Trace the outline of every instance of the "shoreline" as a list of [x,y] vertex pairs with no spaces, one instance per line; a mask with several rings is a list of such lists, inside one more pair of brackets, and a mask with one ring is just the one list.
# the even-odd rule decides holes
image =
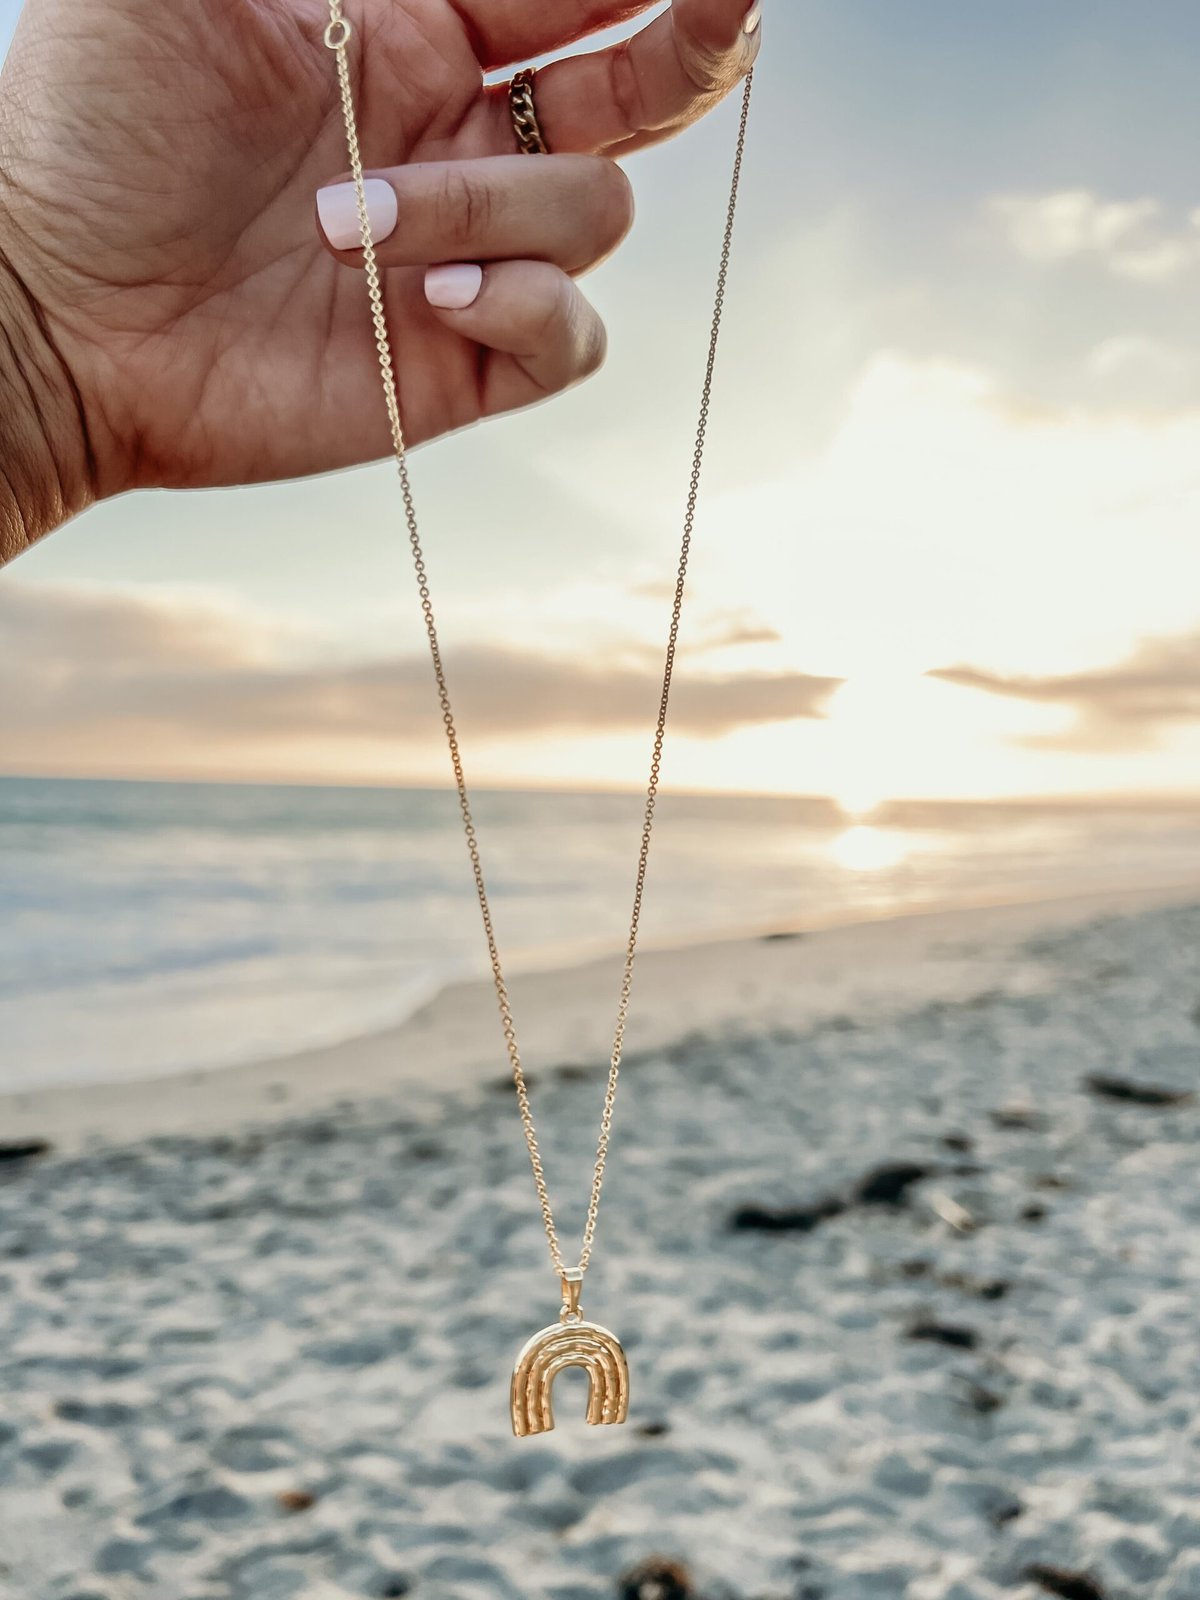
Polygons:
[[[689,1036],[730,1037],[798,1031],[839,1017],[859,1023],[888,1012],[1039,982],[1035,964],[1020,961],[1019,946],[1038,931],[1200,899],[1200,881],[997,903],[966,904],[851,921],[828,920],[782,932],[750,934],[640,953],[627,1046],[630,1057],[670,1046]],[[381,1031],[252,1063],[125,1082],[54,1085],[0,1096],[3,1141],[47,1140],[59,1151],[134,1143],[157,1136],[218,1134],[328,1111],[341,1104],[402,1097],[407,1114],[432,1112],[447,1095],[483,1090],[509,1076],[489,979],[452,982],[398,1025]],[[615,953],[581,962],[514,972],[509,982],[527,1071],[533,1082],[545,1069],[606,1063],[622,955]]]

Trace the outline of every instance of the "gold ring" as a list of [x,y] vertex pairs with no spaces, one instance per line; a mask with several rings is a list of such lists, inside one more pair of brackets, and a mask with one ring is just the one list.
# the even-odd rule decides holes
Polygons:
[[549,150],[541,129],[534,100],[534,83],[535,69],[523,69],[512,79],[509,88],[510,109],[519,149],[526,154],[548,154]]

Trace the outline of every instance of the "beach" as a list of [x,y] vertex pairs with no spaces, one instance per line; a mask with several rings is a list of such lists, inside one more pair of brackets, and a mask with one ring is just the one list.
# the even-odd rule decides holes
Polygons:
[[0,1600],[1200,1600],[1200,351],[1195,333],[1200,217],[1193,157],[1200,6],[787,6],[779,0],[324,0],[0,0]]
[[[240,1069],[30,1091],[5,1099],[1,1169],[0,1594],[7,1600],[284,1600],[404,1595],[440,1600],[600,1600],[1037,1600],[1193,1600],[1200,1592],[1200,1523],[1193,1486],[1200,1421],[1197,1048],[1200,1043],[1200,884],[980,907],[649,951],[641,966],[596,1259],[584,1308],[625,1340],[634,1386],[628,1427],[588,1430],[578,1381],[559,1380],[557,1431],[534,1441],[510,1437],[507,1384],[516,1350],[558,1307],[487,986],[453,985],[394,1030]],[[616,990],[608,959],[518,977],[513,990],[554,1197],[569,1236],[582,1222]]]

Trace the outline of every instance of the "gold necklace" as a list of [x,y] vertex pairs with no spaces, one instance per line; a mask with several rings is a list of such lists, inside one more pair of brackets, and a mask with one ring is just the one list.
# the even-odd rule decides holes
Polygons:
[[579,1306],[583,1282],[592,1259],[622,1059],[672,683],[703,462],[753,85],[753,70],[746,78],[690,481],[643,820],[632,914],[620,987],[615,1030],[585,1225],[577,1266],[567,1267],[554,1217],[493,922],[436,625],[410,481],[394,361],[367,204],[348,55],[352,26],[343,13],[344,0],[330,0],[330,18],[324,41],[335,54],[351,172],[356,192],[366,279],[381,376],[421,606],[466,839],[488,949],[503,1034],[547,1242],[563,1295],[558,1321],[534,1335],[519,1353],[511,1381],[510,1404],[513,1431],[519,1438],[553,1430],[552,1386],[560,1370],[581,1366],[589,1375],[588,1423],[599,1425],[626,1422],[629,1403],[629,1372],[624,1350],[614,1333],[585,1319]]

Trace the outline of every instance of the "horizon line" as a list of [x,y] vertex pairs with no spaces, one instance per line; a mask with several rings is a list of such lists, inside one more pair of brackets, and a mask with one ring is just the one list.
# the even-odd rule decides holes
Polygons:
[[[723,800],[755,800],[831,806],[850,822],[863,822],[897,808],[935,807],[971,809],[994,808],[1070,810],[1082,808],[1139,811],[1200,810],[1200,789],[1145,791],[1074,791],[982,796],[902,795],[884,797],[870,807],[848,807],[832,794],[816,792],[663,787],[663,797]],[[311,778],[225,776],[215,777],[0,771],[0,782],[65,783],[202,788],[292,789],[349,793],[359,791],[454,795],[454,782],[366,780],[345,781]],[[482,782],[470,786],[473,793],[499,795],[608,797],[644,797],[644,789],[634,785],[571,784],[553,783],[533,784]]]

